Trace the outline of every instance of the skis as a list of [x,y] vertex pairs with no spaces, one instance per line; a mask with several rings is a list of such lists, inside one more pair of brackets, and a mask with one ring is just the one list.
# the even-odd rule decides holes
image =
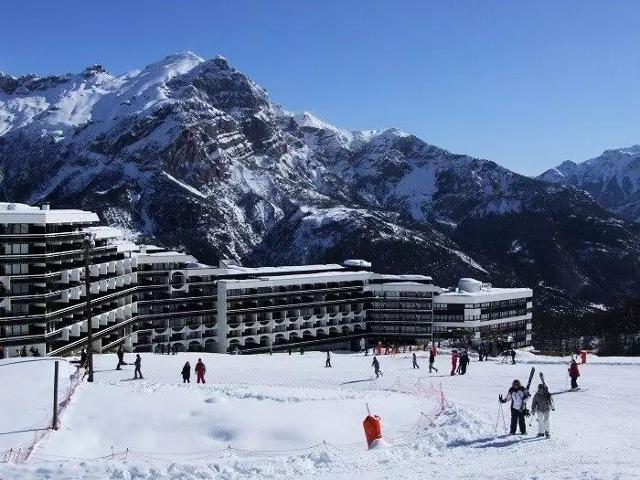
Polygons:
[[535,367],[531,367],[531,368],[528,380],[526,387],[526,390],[529,391],[530,387],[535,371]]

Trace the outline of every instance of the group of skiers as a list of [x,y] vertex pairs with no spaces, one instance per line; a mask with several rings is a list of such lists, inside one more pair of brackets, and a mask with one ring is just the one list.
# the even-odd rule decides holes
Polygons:
[[[205,379],[206,367],[200,358],[199,358],[194,369],[196,374],[198,384],[200,383],[204,384],[206,383]],[[184,365],[181,372],[183,380],[183,383],[190,383],[191,369],[190,363],[188,360]]]
[[550,438],[550,411],[555,411],[555,406],[547,385],[544,383],[540,383],[532,401],[531,408],[531,412],[528,410],[526,402],[530,395],[527,389],[517,379],[512,382],[512,385],[506,396],[499,395],[499,399],[500,403],[511,402],[510,407],[511,414],[510,429],[510,434],[515,435],[518,427],[521,435],[526,435],[526,417],[532,414],[537,415],[538,427],[538,436]]
[[177,344],[171,345],[170,344],[166,345],[165,345],[161,343],[156,347],[155,352],[156,354],[160,354],[164,355],[166,353],[168,356],[169,354],[174,355],[178,353],[177,346]]
[[470,362],[470,358],[467,351],[463,349],[459,354],[457,350],[453,350],[451,356],[451,366],[452,366],[450,374],[452,376],[456,375],[456,373],[460,375],[464,375]]
[[[510,402],[511,419],[510,424],[510,434],[515,436],[517,429],[522,435],[526,434],[526,418],[532,414],[537,415],[538,429],[538,437],[550,438],[550,412],[555,411],[555,407],[552,396],[541,373],[541,381],[533,397],[530,412],[527,407],[527,399],[531,396],[528,390],[517,378],[512,382],[512,386],[509,389],[506,396],[499,395],[499,402],[502,403]],[[579,390],[577,380],[580,375],[578,364],[573,358],[568,369],[568,374],[571,380],[571,391]]]

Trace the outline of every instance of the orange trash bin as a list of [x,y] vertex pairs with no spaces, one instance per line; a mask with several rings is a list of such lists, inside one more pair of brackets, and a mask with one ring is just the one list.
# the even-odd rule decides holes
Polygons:
[[584,364],[587,362],[587,352],[585,350],[581,350],[583,351],[580,351],[581,363]]
[[381,438],[382,438],[381,429],[381,424],[380,417],[376,415],[368,415],[363,422],[363,426],[368,446],[370,449],[372,442]]

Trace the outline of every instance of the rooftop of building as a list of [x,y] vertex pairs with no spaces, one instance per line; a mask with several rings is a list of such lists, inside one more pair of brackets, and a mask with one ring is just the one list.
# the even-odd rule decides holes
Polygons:
[[93,212],[75,209],[51,209],[48,203],[39,207],[31,206],[20,203],[16,203],[0,202],[0,223],[5,224],[73,224],[91,224],[99,222],[99,216]]

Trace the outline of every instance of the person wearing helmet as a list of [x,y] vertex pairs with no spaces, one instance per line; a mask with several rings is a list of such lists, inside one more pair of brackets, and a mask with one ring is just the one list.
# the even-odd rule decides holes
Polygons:
[[526,389],[517,378],[515,379],[506,396],[499,395],[499,399],[500,403],[511,402],[511,413],[510,434],[513,435],[516,433],[516,429],[519,425],[520,434],[526,434],[526,426],[525,415],[526,405],[525,401],[530,396]]

